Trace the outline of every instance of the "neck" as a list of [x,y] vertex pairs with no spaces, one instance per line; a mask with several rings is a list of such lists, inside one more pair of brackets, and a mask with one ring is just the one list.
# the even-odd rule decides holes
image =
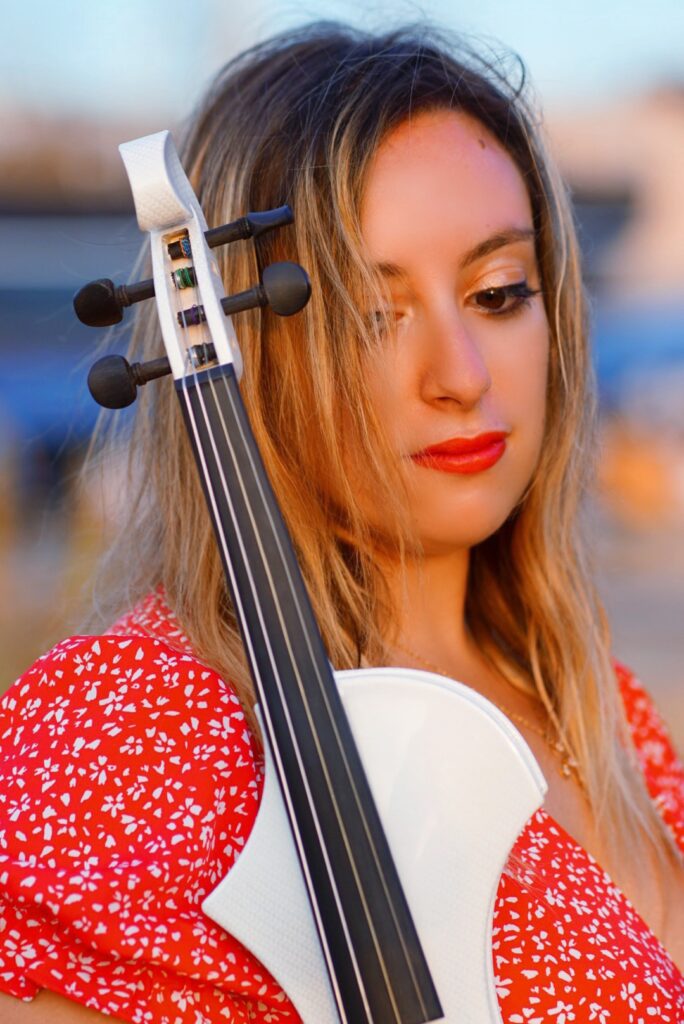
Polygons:
[[428,555],[418,559],[407,558],[403,568],[395,563],[384,568],[396,614],[393,632],[387,636],[388,647],[393,656],[404,655],[399,661],[406,662],[411,651],[450,672],[462,674],[472,664],[473,652],[465,623],[465,606],[469,561],[469,549],[460,549],[447,554]]
[[543,714],[538,723],[530,725],[530,719],[539,716],[538,702],[534,698],[517,692],[482,654],[466,627],[465,610],[469,565],[469,548],[441,556],[428,556],[420,560],[407,560],[403,573],[397,564],[384,571],[396,611],[392,628],[386,638],[386,664],[426,670],[456,679],[477,691],[511,715],[526,716],[526,724],[534,732],[548,727]]

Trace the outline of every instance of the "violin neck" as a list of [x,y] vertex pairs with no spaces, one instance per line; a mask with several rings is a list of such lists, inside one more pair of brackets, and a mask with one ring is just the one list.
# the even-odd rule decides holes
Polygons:
[[357,1024],[415,1024],[441,1018],[440,1006],[342,705],[296,558],[248,421],[231,365],[211,368],[176,383],[259,700],[265,730],[274,759],[342,1021]]

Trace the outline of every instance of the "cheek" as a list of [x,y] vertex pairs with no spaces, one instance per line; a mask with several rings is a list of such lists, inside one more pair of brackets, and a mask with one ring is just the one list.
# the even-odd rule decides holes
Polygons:
[[528,333],[524,344],[512,347],[497,367],[498,393],[504,415],[509,418],[519,450],[520,471],[531,476],[538,459],[544,435],[546,412],[549,353],[549,342],[548,329],[545,318]]
[[403,428],[407,407],[410,403],[411,391],[406,379],[410,376],[403,364],[399,352],[389,344],[386,349],[375,354],[368,362],[366,369],[366,385],[374,410],[387,441],[399,451],[402,449]]

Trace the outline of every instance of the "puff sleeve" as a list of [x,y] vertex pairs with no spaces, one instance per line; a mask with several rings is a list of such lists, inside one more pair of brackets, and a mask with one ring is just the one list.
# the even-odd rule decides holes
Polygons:
[[27,1000],[45,987],[102,1012],[136,1023],[294,1021],[297,1017],[280,988],[242,946],[202,913],[202,899],[225,875],[247,839],[256,814],[261,788],[260,768],[238,699],[231,688],[190,654],[180,653],[156,638],[136,636],[72,637],[45,655],[6,693],[0,706],[0,990]]

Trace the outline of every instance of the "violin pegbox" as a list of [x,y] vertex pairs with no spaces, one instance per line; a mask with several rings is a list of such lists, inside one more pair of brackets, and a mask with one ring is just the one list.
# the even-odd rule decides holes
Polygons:
[[260,236],[294,222],[290,206],[249,213],[232,222],[208,229],[200,206],[178,158],[170,133],[164,131],[123,144],[119,147],[130,182],[140,229],[149,232],[154,278],[121,286],[108,279],[98,279],[85,284],[74,297],[74,309],[79,320],[89,326],[104,327],[120,323],[127,306],[155,297],[167,356],[144,363],[129,364],[123,356],[104,356],[89,371],[88,386],[94,400],[106,408],[119,409],[134,403],[138,387],[173,372],[175,381],[185,381],[202,369],[231,367],[239,381],[242,373],[242,357],[230,317],[245,310],[267,306],[278,316],[292,316],[305,306],[312,291],[307,273],[296,263],[285,261],[266,266],[257,285],[239,293],[226,296],[218,264],[210,251],[219,246]]
[[[221,304],[225,291],[217,263],[204,239],[207,226],[203,213],[178,157],[170,132],[167,130],[122,144],[119,148],[130,183],[140,229],[150,234],[154,289],[165,347],[174,379],[178,380],[197,370],[196,345],[204,353],[209,342],[213,345],[214,360],[220,365],[233,364],[238,380],[242,372],[242,358],[232,322],[225,315]],[[183,313],[180,302],[184,284],[194,289],[196,318],[178,316]]]

